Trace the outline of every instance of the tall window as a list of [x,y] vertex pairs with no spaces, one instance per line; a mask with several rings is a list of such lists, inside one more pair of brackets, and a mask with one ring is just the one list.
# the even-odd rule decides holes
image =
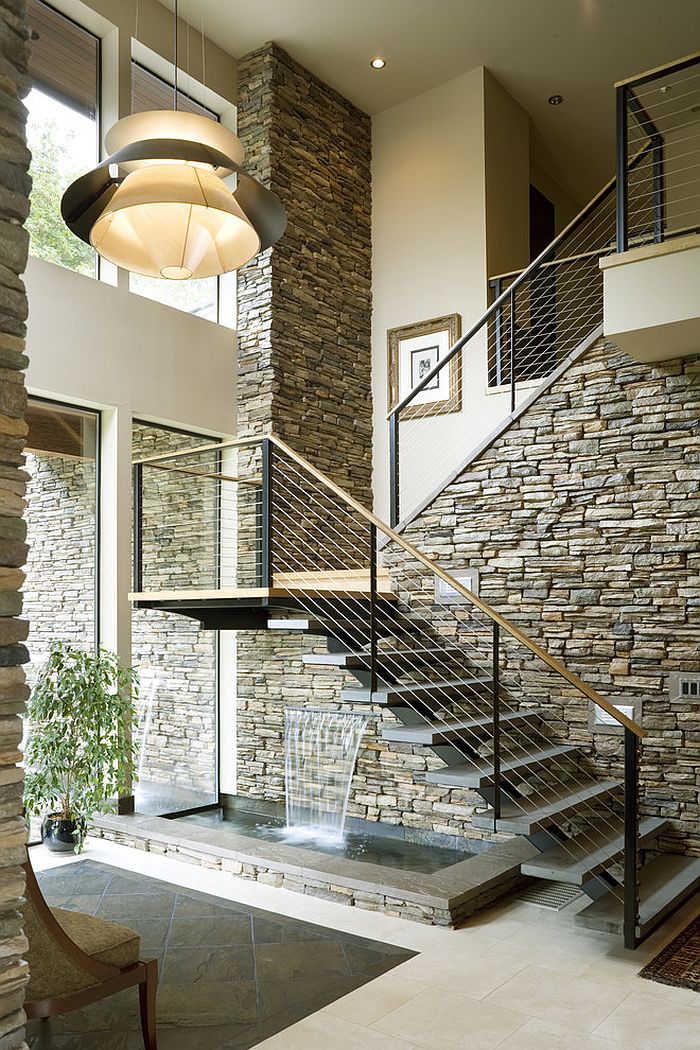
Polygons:
[[24,614],[30,622],[29,649],[31,659],[30,681],[48,653],[51,642],[57,640],[84,647],[95,647],[97,640],[98,445],[99,417],[97,413],[30,399],[28,407],[27,469],[30,476],[27,493],[28,555],[24,596]]
[[[163,280],[132,273],[130,277],[130,290],[151,299],[216,322],[218,315],[218,281],[216,277],[196,280],[178,281]],[[132,60],[132,113],[163,109],[172,109],[174,102],[174,90],[172,86]],[[218,122],[218,115],[195,101],[181,91],[177,92],[178,109],[204,116]]]
[[[136,812],[161,815],[216,803],[218,796],[217,751],[218,721],[218,633],[201,629],[196,621],[162,610],[134,609],[132,613],[132,663],[139,675],[138,779],[135,785]],[[176,586],[182,572],[182,549],[168,551],[168,537],[178,508],[193,506],[193,499],[201,504],[211,488],[185,472],[147,468],[144,475],[143,514],[143,546],[146,588],[156,580],[162,585]],[[133,423],[133,458],[144,458],[204,444],[203,437],[147,423]],[[193,534],[187,557],[200,567],[204,577],[210,578],[219,557],[216,545],[219,520],[206,514]]]
[[32,87],[26,101],[28,111],[27,138],[32,157],[30,172],[33,181],[30,215],[27,224],[30,235],[30,250],[33,255],[90,276],[96,276],[96,255],[92,248],[69,231],[61,216],[60,203],[63,192],[76,177],[96,165],[98,154],[100,40],[41,0],[28,0],[27,9],[32,38],[30,61]]

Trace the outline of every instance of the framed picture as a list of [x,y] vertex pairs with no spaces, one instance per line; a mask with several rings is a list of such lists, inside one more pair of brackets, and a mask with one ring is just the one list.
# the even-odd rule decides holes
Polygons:
[[[461,336],[461,318],[459,314],[452,314],[447,316],[388,330],[388,406],[389,412],[397,404],[447,356],[449,350]],[[401,413],[402,418],[415,418],[459,411],[461,407],[461,373],[459,355],[455,355],[448,364],[432,378],[410,404]]]

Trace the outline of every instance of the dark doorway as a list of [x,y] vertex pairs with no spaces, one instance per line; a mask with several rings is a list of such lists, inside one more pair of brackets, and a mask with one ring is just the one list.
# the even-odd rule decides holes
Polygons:
[[551,243],[555,235],[555,208],[553,203],[547,198],[534,186],[530,183],[529,190],[529,218],[530,240],[530,262],[534,259]]

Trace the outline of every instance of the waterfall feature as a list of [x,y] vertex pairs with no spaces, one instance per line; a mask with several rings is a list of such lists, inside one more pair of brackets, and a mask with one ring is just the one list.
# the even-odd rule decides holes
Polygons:
[[287,831],[292,838],[318,837],[337,842],[342,841],[353,772],[361,740],[369,719],[369,715],[313,708],[286,707],[285,712],[285,774]]

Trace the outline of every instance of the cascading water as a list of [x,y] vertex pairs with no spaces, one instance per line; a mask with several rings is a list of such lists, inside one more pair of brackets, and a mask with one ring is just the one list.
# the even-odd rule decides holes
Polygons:
[[352,777],[360,743],[369,719],[369,715],[313,708],[286,707],[285,712],[285,774],[287,839],[320,839],[342,843]]

